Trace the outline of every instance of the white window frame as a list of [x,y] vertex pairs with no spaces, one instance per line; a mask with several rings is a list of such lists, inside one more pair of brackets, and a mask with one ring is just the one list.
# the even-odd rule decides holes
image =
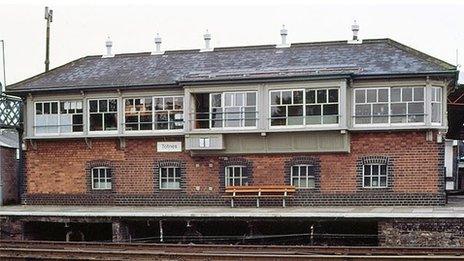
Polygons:
[[[235,91],[233,92],[215,92],[209,94],[209,129],[224,129],[228,130],[239,129],[258,129],[258,108],[259,104],[258,103],[259,97],[257,91]],[[240,107],[240,117],[242,117],[242,113],[244,118],[240,118],[240,122],[242,126],[236,126],[226,127],[226,117],[225,110],[229,107]],[[221,95],[221,107],[214,107],[215,108],[222,108],[222,116],[221,120],[222,122],[221,127],[213,127],[213,123],[216,119],[212,119],[213,110],[213,103],[212,96],[215,95]],[[235,102],[235,98],[238,93],[244,94],[243,100],[244,102],[242,106],[225,106],[225,98],[226,94],[232,94],[232,104],[236,103]],[[246,121],[245,117],[246,111],[245,113],[245,108],[250,108],[255,107],[255,126],[244,126]],[[255,105],[251,106],[245,105],[246,101],[246,97],[248,93],[255,93]]]
[[[419,86],[413,85],[411,86],[396,86],[384,87],[386,86],[378,87],[371,87],[353,88],[352,95],[352,125],[355,127],[384,127],[407,126],[419,126],[426,125],[428,115],[426,115],[426,111],[427,111],[426,107],[428,106],[426,102],[427,98],[427,92],[425,86]],[[424,105],[424,121],[422,122],[393,123],[392,124],[391,119],[392,115],[391,110],[392,105],[391,96],[391,88],[411,88],[413,93],[412,100],[414,96],[414,88],[423,88],[424,92],[424,100],[422,101]],[[367,90],[371,90],[373,89],[388,89],[388,115],[384,116],[388,118],[388,123],[380,123],[356,124],[356,90],[366,90],[366,103],[361,104],[372,104],[367,102]],[[392,102],[395,103],[406,103],[406,115],[408,111],[408,102]],[[414,100],[410,101],[410,102],[414,103]],[[401,98],[402,96],[402,90],[401,92]]]
[[[313,188],[308,186],[304,187],[296,186],[293,181],[294,178],[298,178],[299,181],[305,178],[307,184],[310,179],[314,180],[314,184],[315,182],[315,177],[314,173],[310,174],[310,169],[314,167],[313,165],[309,164],[297,164],[291,166],[290,175],[290,184],[296,188],[299,189],[313,189],[315,188],[315,184]],[[304,177],[301,176],[301,168],[306,168],[306,176]],[[294,170],[293,172],[294,167],[298,167],[298,176],[295,176]],[[298,183],[299,184],[301,182],[298,182]]]
[[[306,128],[334,127],[340,126],[341,114],[340,115],[341,110],[340,91],[340,87],[332,87],[307,88],[287,89],[272,89],[268,91],[268,127],[271,129]],[[288,125],[288,106],[295,105],[293,102],[293,91],[303,91],[303,104],[302,102],[303,110],[303,123],[300,125]],[[338,115],[333,115],[338,117],[338,123],[323,123],[323,104],[337,104]],[[321,105],[321,124],[307,124],[306,121],[307,117],[306,112],[306,106],[310,106],[313,105]],[[286,106],[287,108],[286,125],[272,125],[272,107],[276,107],[279,106]],[[272,92],[279,92],[281,93],[287,91],[292,91],[292,104],[272,105]],[[317,103],[317,91],[324,90],[327,92],[327,102],[329,99],[328,94],[330,90],[337,90],[338,98],[338,102]],[[316,97],[316,103],[306,103],[306,91],[315,91]],[[301,104],[296,104],[297,105]]]
[[[388,170],[388,166],[389,165],[385,164],[373,163],[375,164],[366,164],[362,165],[362,180],[363,188],[375,189],[379,189],[388,188],[389,175]],[[370,175],[367,176],[370,178],[370,184],[368,187],[365,183],[365,180],[366,176],[365,169],[366,165],[370,167]],[[378,184],[377,186],[373,186],[372,184],[373,177],[377,177],[378,179]],[[374,176],[373,171],[373,166],[378,166],[378,172]],[[381,175],[381,167],[385,165],[385,175]],[[385,177],[385,186],[381,186],[381,177]]]
[[[116,134],[119,132],[121,123],[120,122],[120,101],[121,100],[116,97],[107,97],[101,98],[95,97],[97,98],[88,98],[87,101],[87,111],[86,109],[87,117],[87,129],[88,133],[93,134]],[[109,112],[101,112],[93,113],[95,112],[90,113],[90,101],[94,101],[96,100],[97,102],[97,107],[99,111],[99,101],[102,100],[115,100],[117,101],[116,108],[117,106],[116,113],[116,130],[112,130],[104,131],[106,130],[91,131],[90,128],[91,128],[90,123],[91,114],[103,114],[102,119],[102,128],[104,128],[104,114]]]
[[[156,132],[164,132],[168,131],[170,132],[179,131],[183,131],[186,125],[185,122],[185,117],[184,113],[185,105],[185,97],[182,95],[163,95],[159,96],[153,96],[152,99],[152,111],[153,131]],[[161,112],[159,111],[164,111],[168,112],[168,123],[167,121],[168,128],[166,129],[156,129],[156,112]],[[171,123],[169,116],[171,112],[181,112],[182,118],[182,128],[176,129],[172,129],[170,125]],[[173,109],[168,110],[162,109],[164,110],[156,110],[155,99],[159,98],[163,98],[163,106],[165,102],[164,102],[166,98],[172,98],[173,100]],[[174,108],[174,99],[176,98],[182,98],[182,109],[180,110]]]
[[[153,106],[154,100],[152,96],[141,96],[139,97],[125,97],[123,100],[123,128],[124,132],[131,133],[143,133],[152,132],[154,129],[154,104]],[[152,126],[150,130],[140,130],[140,125],[146,123],[141,123],[140,120],[140,112],[138,111],[133,111],[139,114],[137,114],[138,118],[138,122],[136,122],[130,123],[126,122],[126,115],[127,117],[126,110],[126,101],[129,100],[134,100],[136,99],[149,99],[152,103],[151,116],[150,114],[151,122],[148,123]],[[126,129],[127,125],[128,124],[137,124],[139,129],[137,130],[130,130]],[[132,105],[135,106],[135,105],[136,104]]]
[[[159,167],[158,172],[159,170],[159,189],[162,190],[181,190],[181,184],[182,178],[181,171],[180,167],[174,166],[162,166],[164,167]],[[162,187],[163,180],[165,180],[167,184],[171,180],[174,182],[178,181],[177,182],[179,183],[179,187],[173,187],[175,188],[167,187]],[[167,171],[166,175],[167,174],[166,178],[163,178],[162,175],[162,169],[166,169]],[[172,169],[173,171],[173,175],[171,178],[169,175],[169,170]]]
[[[246,186],[248,183],[248,177],[246,174],[247,167],[243,165],[230,165],[225,167],[224,172],[224,181],[225,187],[232,186]],[[240,174],[238,177],[235,172],[235,168],[240,168]],[[230,184],[230,179],[234,179],[233,184]],[[233,177],[229,176],[231,175],[230,171],[232,170]],[[236,184],[236,180],[238,180],[238,184]]]
[[[91,168],[91,178],[92,190],[111,190],[113,186],[113,176],[112,169],[108,167],[93,167],[95,168]],[[105,183],[105,186],[101,186],[101,181],[100,183],[101,178],[105,180],[104,185]],[[98,183],[100,185],[96,188],[95,179],[98,179]],[[97,174],[98,174],[95,178],[94,174],[94,170],[97,170]],[[110,175],[109,179],[108,177],[108,172]],[[104,176],[102,178],[102,171]]]
[[[84,131],[85,126],[84,121],[84,102],[83,100],[75,99],[68,99],[64,100],[53,100],[35,101],[33,104],[33,111],[34,111],[33,115],[34,133],[35,136],[55,136],[78,135],[82,135]],[[61,102],[81,102],[82,109],[82,113],[74,113],[77,115],[82,115],[82,131],[76,132],[70,131],[72,132],[62,132],[61,129],[61,114],[62,116],[61,109]],[[56,127],[57,131],[58,132],[42,133],[37,133],[37,111],[36,107],[38,103],[42,104],[42,112],[44,107],[43,104],[46,103],[57,103],[57,114],[58,118],[56,126],[49,126],[50,127]],[[44,126],[40,126],[45,128],[48,126]],[[73,127],[71,124],[71,128]]]
[[[432,94],[431,97],[430,114],[430,118],[431,124],[437,126],[441,126],[443,123],[443,108],[443,89],[442,87],[434,86],[431,89]],[[439,121],[438,122],[434,122],[432,116],[433,118],[433,111],[432,113],[433,104],[438,104],[440,109],[439,117]],[[437,90],[440,95],[440,99],[436,99],[437,92],[436,92]],[[435,96],[435,100],[433,99]]]

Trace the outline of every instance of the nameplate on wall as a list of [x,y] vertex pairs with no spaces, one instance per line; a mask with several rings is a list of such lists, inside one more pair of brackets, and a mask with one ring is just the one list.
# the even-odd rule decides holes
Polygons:
[[160,152],[182,152],[182,142],[157,142],[157,151]]

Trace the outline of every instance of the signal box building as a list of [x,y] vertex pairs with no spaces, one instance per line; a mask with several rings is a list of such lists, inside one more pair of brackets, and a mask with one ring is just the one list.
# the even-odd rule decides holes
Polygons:
[[[24,104],[24,162],[22,192],[22,205],[112,206],[191,207],[208,206],[230,208],[230,198],[224,197],[228,187],[287,186],[296,190],[286,201],[286,207],[385,206],[440,206],[446,203],[444,156],[445,151],[444,138],[447,131],[447,93],[454,89],[457,81],[456,67],[390,39],[374,39],[359,41],[343,41],[188,50],[145,53],[87,56],[7,87],[8,93],[22,97]],[[284,214],[281,199],[262,199],[259,209],[278,208]],[[255,198],[240,198],[235,200],[234,207],[255,207]]]

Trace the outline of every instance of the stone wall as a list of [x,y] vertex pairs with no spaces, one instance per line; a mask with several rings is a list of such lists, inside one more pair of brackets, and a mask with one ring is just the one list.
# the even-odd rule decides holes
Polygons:
[[392,219],[388,220],[379,221],[378,225],[379,229],[379,244],[382,246],[394,247],[398,246],[409,247],[464,247],[464,219]]
[[[119,205],[229,205],[222,197],[224,188],[224,166],[239,162],[245,162],[250,179],[249,184],[289,184],[290,167],[292,162],[308,161],[315,165],[316,189],[300,189],[288,205],[302,206],[317,205],[440,205],[445,203],[443,172],[444,145],[435,141],[426,141],[426,131],[351,133],[351,153],[254,154],[225,156],[191,156],[188,152],[168,153],[160,153],[156,151],[156,141],[176,140],[183,141],[183,137],[163,138],[143,138],[125,139],[125,148],[120,148],[119,139],[92,139],[90,147],[81,139],[51,140],[36,141],[35,148],[30,147],[26,153],[26,193],[23,198],[25,204],[86,204]],[[389,187],[372,189],[362,188],[362,161],[380,159],[388,161],[388,171]],[[180,190],[160,190],[156,166],[173,160],[182,167],[182,185]],[[89,167],[93,164],[107,164],[113,171],[113,187],[110,191],[96,193],[89,188],[90,176]]]

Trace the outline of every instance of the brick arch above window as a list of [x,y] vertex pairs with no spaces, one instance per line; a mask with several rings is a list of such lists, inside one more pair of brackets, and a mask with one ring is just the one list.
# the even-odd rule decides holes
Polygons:
[[[86,176],[86,183],[87,191],[90,193],[100,194],[101,193],[111,193],[115,192],[116,183],[115,180],[115,165],[116,165],[113,161],[100,159],[101,160],[94,160],[86,162],[85,168]],[[111,180],[112,186],[111,184],[111,189],[100,190],[96,190],[92,188],[92,169],[97,168],[103,168],[101,167],[108,168],[111,172],[111,176],[112,174]]]
[[[154,167],[153,174],[154,172],[154,191],[157,192],[181,192],[185,191],[186,187],[186,165],[184,161],[175,159],[169,159],[165,160],[159,160],[155,162]],[[162,167],[172,167],[179,168],[180,174],[180,188],[175,190],[171,189],[161,189],[160,184],[160,168],[164,168]]]
[[[365,190],[374,192],[379,191],[392,190],[394,182],[394,161],[391,157],[383,155],[374,155],[370,156],[362,156],[357,159],[356,168],[356,172],[357,190]],[[363,187],[363,169],[365,165],[386,165],[387,177],[386,187]]]
[[312,168],[314,179],[315,187],[313,188],[307,188],[310,189],[314,189],[319,190],[320,188],[320,174],[321,170],[320,165],[320,159],[316,157],[306,156],[296,156],[286,161],[285,162],[284,168],[285,182],[286,185],[290,185],[291,183],[292,167],[296,165],[308,165],[312,166]]
[[231,166],[243,166],[245,167],[244,172],[243,174],[247,176],[249,186],[253,184],[253,174],[252,176],[253,168],[253,162],[245,158],[239,157],[223,157],[220,161],[219,170],[220,186],[220,190],[224,190],[225,188],[225,171],[226,167]]

